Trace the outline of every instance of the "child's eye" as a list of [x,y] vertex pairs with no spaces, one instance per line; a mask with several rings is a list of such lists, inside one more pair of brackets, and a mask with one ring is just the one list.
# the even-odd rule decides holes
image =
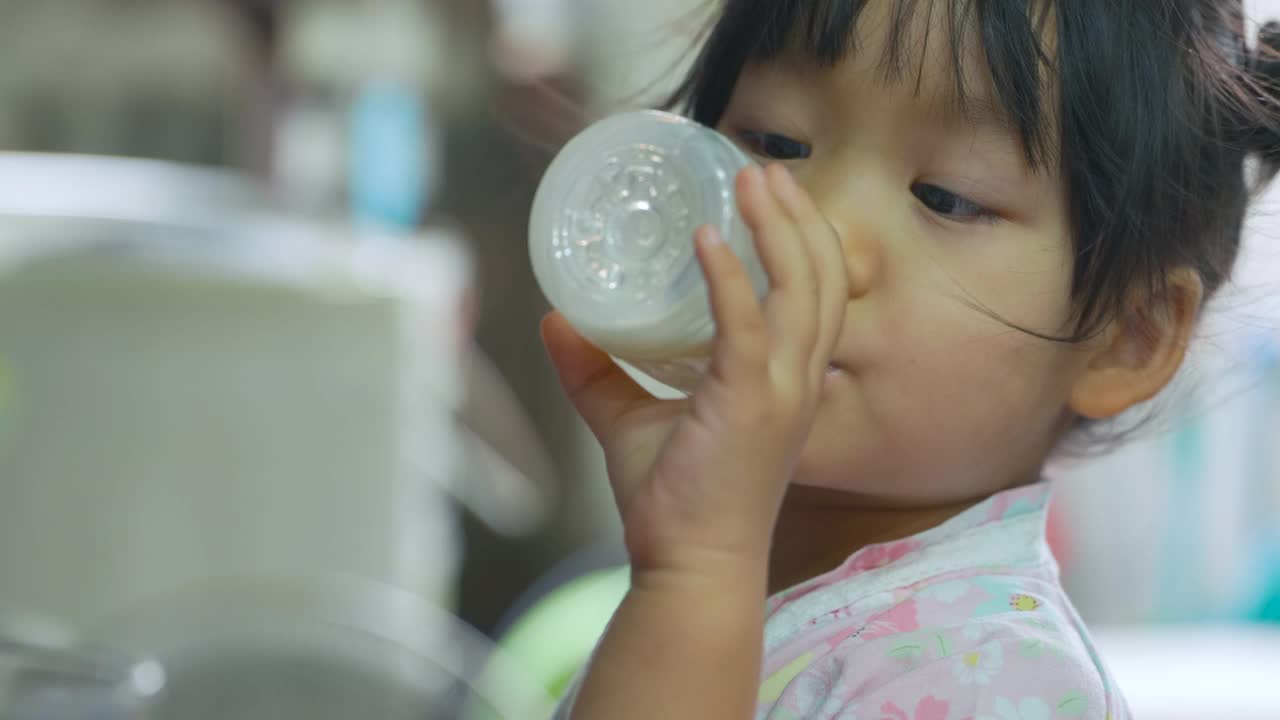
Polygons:
[[780,134],[760,131],[745,131],[740,134],[743,141],[753,153],[775,160],[800,160],[809,158],[812,153],[812,146]]
[[932,211],[949,219],[960,221],[971,221],[995,219],[995,213],[972,201],[935,185],[920,183],[911,188],[913,194],[927,207]]

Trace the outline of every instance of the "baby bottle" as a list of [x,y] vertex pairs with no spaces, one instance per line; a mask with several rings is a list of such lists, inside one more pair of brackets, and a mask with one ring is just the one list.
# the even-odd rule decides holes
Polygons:
[[707,368],[714,328],[705,281],[694,252],[694,232],[702,225],[714,225],[746,267],[759,297],[767,291],[769,281],[756,255],[752,239],[737,210],[734,188],[737,173],[753,161],[725,136],[683,117],[654,110],[620,114],[595,124],[568,143],[551,164],[537,191],[531,216],[530,249],[535,276],[548,299],[588,341],[666,385],[689,393]]

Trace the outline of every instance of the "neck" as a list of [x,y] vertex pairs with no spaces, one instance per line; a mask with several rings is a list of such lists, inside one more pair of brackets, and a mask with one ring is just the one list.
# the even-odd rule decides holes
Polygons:
[[877,504],[839,491],[794,485],[788,491],[777,524],[770,558],[769,593],[773,594],[835,569],[853,554],[867,546],[903,539],[938,526],[976,504],[980,498],[947,504],[917,507],[894,507]]

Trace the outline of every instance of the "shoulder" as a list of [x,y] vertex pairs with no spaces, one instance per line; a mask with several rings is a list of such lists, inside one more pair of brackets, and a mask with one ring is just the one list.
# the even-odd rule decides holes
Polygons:
[[[791,679],[773,678],[776,701],[765,717],[788,718],[828,717],[909,720],[916,718],[1044,718],[1071,717],[1121,720],[1128,714],[1060,587],[1053,580],[1027,576],[973,575],[930,582],[905,593],[899,600],[844,637],[818,642],[808,665],[792,664],[791,671],[799,670]],[[766,701],[770,678],[766,678],[761,700]]]

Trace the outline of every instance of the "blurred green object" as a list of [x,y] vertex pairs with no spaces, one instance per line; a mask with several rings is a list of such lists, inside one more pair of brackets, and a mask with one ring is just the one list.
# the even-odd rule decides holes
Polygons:
[[12,372],[2,356],[0,356],[0,442],[3,442],[3,438],[15,412],[16,400],[16,384]]
[[[630,587],[629,567],[623,566],[596,571],[576,578],[555,589],[536,603],[512,625],[509,631],[499,640],[498,645],[516,666],[558,701],[569,688],[579,670],[585,665],[613,615]],[[469,720],[487,720],[493,717],[490,711],[472,708],[464,716]]]

